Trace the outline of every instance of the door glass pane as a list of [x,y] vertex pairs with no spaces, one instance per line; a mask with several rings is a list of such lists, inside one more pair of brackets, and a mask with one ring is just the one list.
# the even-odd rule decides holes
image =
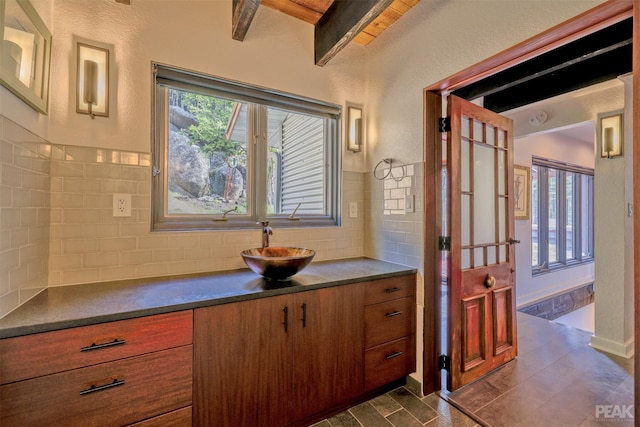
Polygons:
[[506,155],[506,151],[498,150],[498,191],[498,195],[506,195],[506,172],[505,165]]
[[496,202],[495,185],[495,164],[494,149],[490,147],[482,145],[474,145],[474,210],[473,214],[474,222],[474,244],[478,244],[495,243],[496,238],[495,221],[496,212],[495,211]]
[[483,127],[483,123],[479,121],[475,120],[474,119],[473,126],[474,126],[473,133],[473,137],[474,141],[483,142],[484,142]]
[[461,191],[466,192],[471,191],[470,176],[470,169],[471,171],[470,163],[470,147],[474,144],[464,140],[461,143]]
[[498,144],[496,144],[500,147],[506,147],[506,131],[502,129],[498,129],[498,133],[497,140]]
[[461,242],[462,246],[467,246],[471,244],[471,233],[470,229],[471,213],[471,195],[462,195],[461,206]]
[[498,241],[501,242],[505,242],[507,237],[506,232],[507,234],[507,223],[506,219],[507,211],[507,198],[500,198],[498,206],[499,206],[499,216],[498,220],[499,228],[498,232],[499,236]]
[[495,145],[495,130],[496,130],[493,126],[487,125],[486,128],[486,143],[490,145]]
[[494,265],[497,263],[496,260],[496,255],[497,247],[495,246],[491,246],[487,248],[487,265]]
[[474,267],[476,267],[485,265],[484,249],[485,248],[481,247],[479,248],[475,248],[474,251],[474,256],[473,263]]
[[470,138],[470,121],[468,117],[464,116],[462,116],[461,121],[461,136],[464,138]]
[[463,249],[461,255],[461,268],[464,269],[469,269],[471,266],[471,249]]
[[503,245],[500,245],[499,250],[499,262],[502,263],[507,261],[507,246]]
[[558,262],[557,249],[557,207],[558,203],[557,194],[557,174],[555,169],[548,168],[548,245],[548,252],[549,250],[548,259],[549,263]]

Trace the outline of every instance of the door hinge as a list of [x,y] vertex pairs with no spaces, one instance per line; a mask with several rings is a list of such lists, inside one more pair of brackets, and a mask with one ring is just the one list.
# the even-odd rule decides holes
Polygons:
[[450,251],[451,249],[451,237],[447,236],[439,236],[439,250],[442,251]]
[[154,165],[152,168],[152,176],[154,177],[158,176],[161,172],[159,168],[158,167]]
[[450,371],[450,365],[451,361],[450,357],[444,354],[441,354],[438,358],[438,369],[441,370],[443,369],[447,371]]
[[451,131],[451,118],[449,117],[443,117],[439,118],[438,123],[439,132],[443,133]]

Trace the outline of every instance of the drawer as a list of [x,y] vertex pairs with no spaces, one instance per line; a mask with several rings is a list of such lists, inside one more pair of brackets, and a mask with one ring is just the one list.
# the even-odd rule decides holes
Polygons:
[[193,317],[192,310],[163,314],[43,333],[2,340],[0,347],[0,382],[4,384],[119,359],[184,345],[192,344]]
[[385,301],[415,295],[416,281],[415,273],[411,275],[407,275],[373,281],[365,283],[365,303],[366,305],[379,303]]
[[404,338],[369,349],[365,353],[365,389],[368,391],[402,378],[415,371],[415,352],[414,335]]
[[41,426],[53,424],[63,426],[122,426],[188,406],[192,404],[192,345],[190,345],[126,359],[41,377],[0,386],[0,426]]
[[174,411],[133,424],[129,427],[192,427],[192,406],[191,406]]
[[365,348],[369,348],[392,340],[401,338],[414,333],[415,329],[415,301],[413,297],[407,297],[371,305],[365,306]]

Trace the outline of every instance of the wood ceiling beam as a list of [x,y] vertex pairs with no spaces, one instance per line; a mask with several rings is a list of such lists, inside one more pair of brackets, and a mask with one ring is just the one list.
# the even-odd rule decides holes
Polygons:
[[336,0],[315,25],[315,64],[321,66],[325,65],[331,59],[354,38],[362,30],[367,26],[395,0],[362,0],[358,1]]
[[261,2],[261,0],[233,0],[232,19],[232,37],[234,40],[243,41]]

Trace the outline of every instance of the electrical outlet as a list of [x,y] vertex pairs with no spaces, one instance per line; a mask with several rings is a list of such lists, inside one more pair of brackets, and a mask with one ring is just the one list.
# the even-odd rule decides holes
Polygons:
[[350,202],[349,205],[349,218],[356,218],[358,217],[358,213],[357,202]]
[[113,217],[131,217],[131,194],[113,194]]

